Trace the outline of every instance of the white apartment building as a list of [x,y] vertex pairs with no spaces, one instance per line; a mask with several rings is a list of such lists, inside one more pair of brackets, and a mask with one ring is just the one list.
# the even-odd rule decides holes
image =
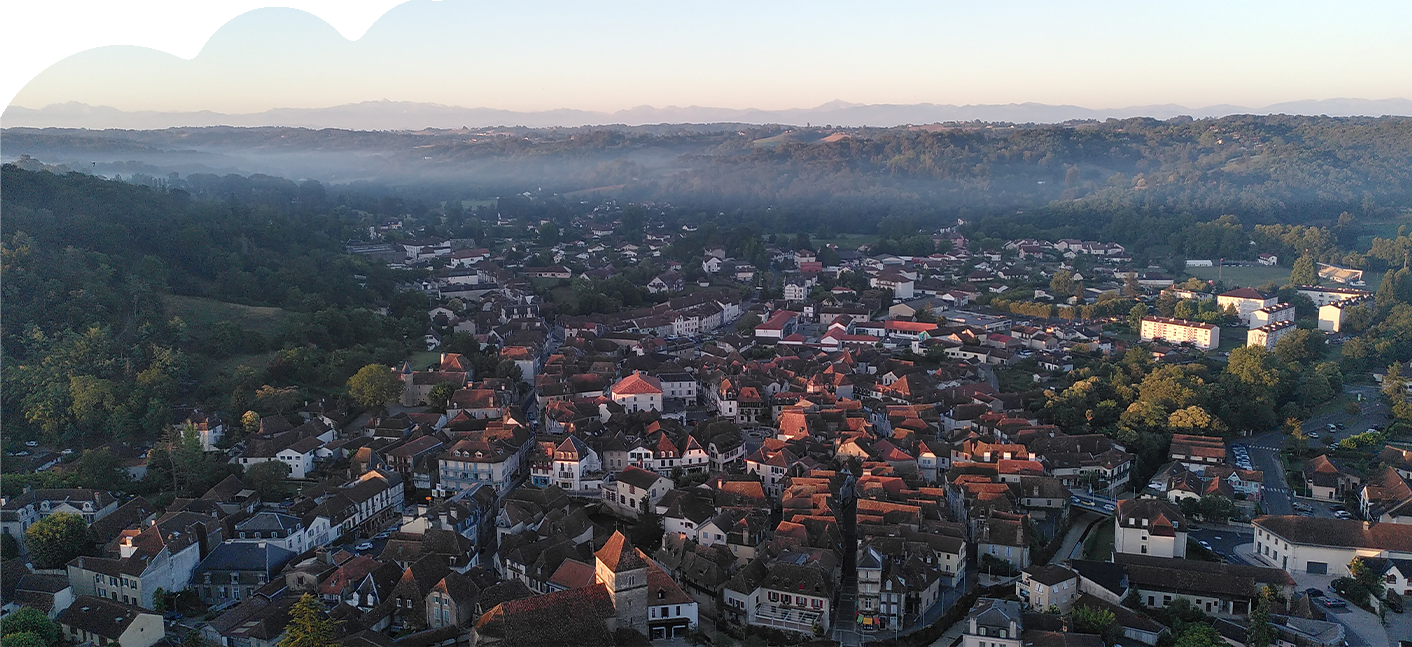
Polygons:
[[1247,333],[1247,346],[1258,346],[1263,348],[1267,351],[1273,351],[1278,341],[1290,333],[1294,332],[1297,328],[1293,321],[1282,321],[1249,329]]
[[1277,304],[1277,297],[1267,296],[1260,292],[1251,288],[1241,288],[1217,295],[1217,304],[1223,310],[1228,306],[1234,307],[1242,323],[1249,326],[1251,319],[1251,312]]
[[1286,321],[1293,322],[1296,317],[1294,305],[1289,303],[1278,303],[1278,304],[1252,311],[1249,326],[1253,328]]
[[1220,327],[1212,324],[1160,317],[1144,317],[1141,321],[1140,336],[1143,341],[1163,340],[1175,343],[1188,342],[1201,350],[1211,350],[1220,345]]

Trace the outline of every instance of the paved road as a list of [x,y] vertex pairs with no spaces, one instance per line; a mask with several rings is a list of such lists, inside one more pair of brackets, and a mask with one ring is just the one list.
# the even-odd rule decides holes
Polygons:
[[[1378,387],[1374,385],[1351,385],[1344,388],[1346,394],[1362,396],[1361,413],[1357,415],[1349,415],[1342,409],[1311,418],[1305,422],[1303,427],[1306,432],[1318,433],[1319,439],[1309,441],[1310,448],[1324,449],[1349,436],[1364,432],[1375,425],[1383,426],[1389,422],[1387,418],[1388,410],[1379,393]],[[1343,424],[1345,429],[1329,431],[1326,426],[1331,423]]]
[[1252,465],[1255,469],[1263,472],[1264,479],[1263,506],[1266,513],[1274,515],[1288,515],[1294,513],[1290,493],[1279,454],[1283,447],[1285,436],[1281,431],[1273,431],[1245,438],[1233,444],[1244,444],[1248,449]]
[[[1320,439],[1308,441],[1312,450],[1321,451],[1341,439],[1357,433],[1362,433],[1372,426],[1386,424],[1386,406],[1382,403],[1376,386],[1362,385],[1345,386],[1345,394],[1362,394],[1361,414],[1351,416],[1342,409],[1313,417],[1304,423],[1305,432],[1315,432],[1320,435]],[[1295,514],[1292,505],[1292,493],[1285,477],[1278,453],[1283,450],[1286,437],[1282,430],[1276,430],[1241,439],[1232,444],[1246,444],[1254,468],[1264,473],[1264,509],[1267,514],[1280,515]],[[1326,427],[1332,423],[1343,424],[1346,429],[1330,432]]]

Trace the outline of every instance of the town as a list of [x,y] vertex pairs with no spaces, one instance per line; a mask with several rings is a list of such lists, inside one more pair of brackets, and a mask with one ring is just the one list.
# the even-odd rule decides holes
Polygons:
[[[959,224],[908,238],[909,255],[782,236],[705,247],[683,262],[664,253],[698,232],[625,218],[611,203],[598,218],[532,224],[526,238],[472,240],[403,234],[401,220],[384,220],[345,252],[419,277],[397,288],[427,302],[424,350],[396,364],[368,364],[348,381],[346,397],[292,402],[273,415],[196,406],[172,409],[166,445],[103,447],[123,476],[142,480],[163,453],[175,491],[159,500],[98,487],[27,488],[3,498],[5,625],[51,627],[73,642],[274,647],[305,631],[350,647],[489,645],[765,644],[930,645],[977,647],[1143,645],[1392,645],[1412,632],[1401,605],[1412,588],[1412,457],[1404,364],[1354,377],[1319,359],[1328,347],[1355,343],[1382,298],[1336,266],[1296,267],[1288,285],[1234,287],[1139,262],[1118,243],[1024,238],[978,247]],[[8,458],[7,472],[63,472],[89,465],[89,456],[32,442]],[[184,491],[200,474],[225,474],[203,491]]]

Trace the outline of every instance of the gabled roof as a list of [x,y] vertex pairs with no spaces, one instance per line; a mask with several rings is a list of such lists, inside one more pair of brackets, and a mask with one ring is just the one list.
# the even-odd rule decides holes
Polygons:
[[644,568],[647,564],[647,559],[639,550],[632,546],[631,542],[619,531],[615,531],[606,543],[595,554],[595,559],[603,563],[610,571],[617,573]]
[[155,615],[135,606],[108,599],[87,595],[78,597],[70,606],[59,614],[56,620],[61,624],[105,638],[116,642],[140,614]]
[[662,390],[658,378],[638,373],[634,373],[623,378],[610,389],[614,395],[662,395]]

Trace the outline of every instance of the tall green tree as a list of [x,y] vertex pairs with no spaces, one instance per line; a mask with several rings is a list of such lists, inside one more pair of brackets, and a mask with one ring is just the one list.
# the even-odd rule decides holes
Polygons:
[[1391,402],[1400,402],[1405,399],[1406,393],[1407,380],[1402,374],[1401,363],[1392,363],[1388,368],[1384,377],[1381,388],[1381,392],[1384,398]]
[[286,636],[279,647],[335,647],[338,643],[334,633],[336,622],[327,617],[316,598],[311,594],[305,593],[291,610],[290,621],[286,628]]
[[70,560],[85,553],[89,549],[90,537],[87,525],[81,516],[68,513],[55,513],[31,525],[25,532],[24,543],[38,568],[61,568]]
[[276,460],[271,460],[255,464],[246,470],[243,480],[250,488],[255,490],[268,500],[283,496],[285,492],[285,482],[291,471],[290,467],[282,461]]
[[26,631],[4,635],[3,642],[6,647],[49,647],[52,643],[48,642],[38,634]]
[[1291,285],[1299,286],[1306,285],[1313,285],[1317,284],[1317,276],[1313,258],[1307,255],[1302,255],[1293,265],[1289,281]]
[[79,487],[99,489],[118,489],[130,480],[130,475],[116,456],[105,446],[94,449],[85,450],[73,465],[71,471],[73,483]]
[[403,390],[403,382],[388,366],[377,364],[368,364],[347,380],[347,386],[354,401],[365,408],[371,409],[382,405],[399,397]]
[[442,383],[434,386],[428,394],[427,400],[429,405],[434,408],[442,411],[446,410],[451,399],[454,395],[456,390],[456,386],[449,383]]
[[1106,644],[1113,645],[1122,637],[1122,627],[1118,624],[1115,614],[1110,610],[1086,607],[1076,607],[1070,614],[1069,619],[1074,633],[1089,634],[1095,634],[1101,636]]
[[1175,640],[1174,647],[1225,647],[1227,644],[1222,636],[1212,625],[1198,622],[1189,624],[1185,626]]

